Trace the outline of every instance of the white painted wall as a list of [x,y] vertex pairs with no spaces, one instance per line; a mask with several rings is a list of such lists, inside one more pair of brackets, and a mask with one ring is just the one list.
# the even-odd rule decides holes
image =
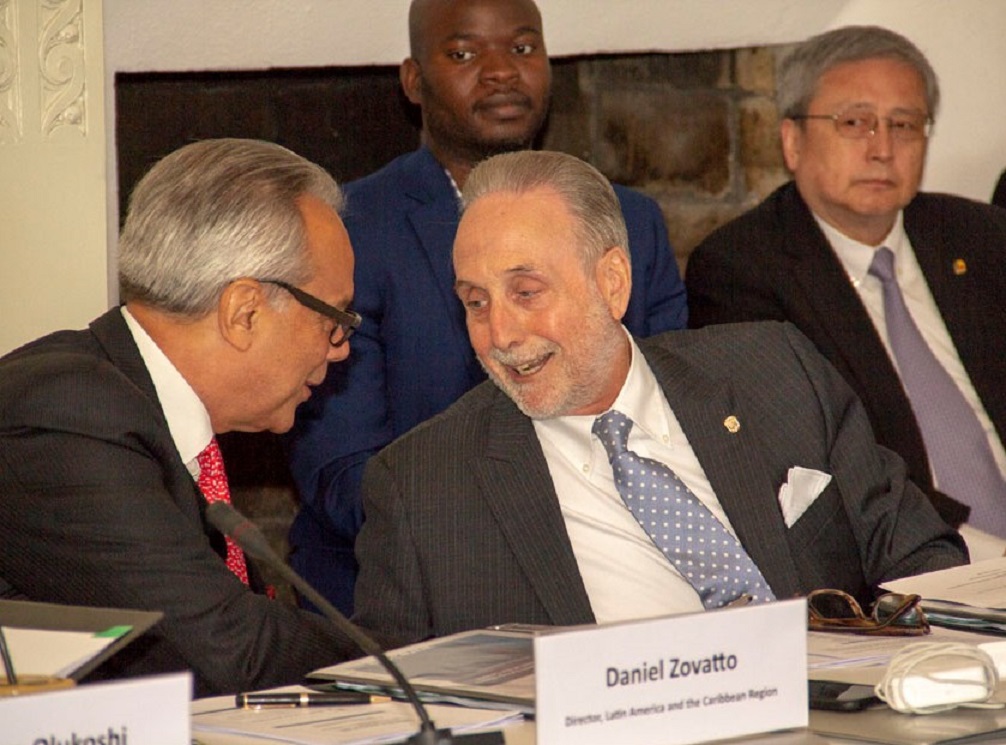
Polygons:
[[0,293],[0,354],[53,329],[81,325],[108,307],[106,216],[106,130],[103,105],[102,32],[101,0],[74,0],[44,4],[34,0],[0,1]]
[[928,58],[940,78],[942,101],[930,147],[923,189],[956,193],[983,201],[989,201],[996,181],[1006,165],[1006,3],[1001,0],[887,0],[856,0],[848,3],[835,17],[830,27],[856,23],[872,23],[889,27],[912,39]]

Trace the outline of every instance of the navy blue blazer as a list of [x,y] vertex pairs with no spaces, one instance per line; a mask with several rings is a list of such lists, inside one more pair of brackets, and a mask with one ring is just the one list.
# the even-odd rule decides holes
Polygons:
[[[352,595],[357,567],[352,548],[363,519],[359,486],[365,460],[391,441],[445,408],[486,378],[470,346],[462,306],[454,292],[451,254],[459,216],[456,194],[447,173],[428,149],[423,148],[395,159],[378,172],[346,186],[347,204],[344,219],[356,256],[354,307],[364,319],[350,343],[352,350],[347,364],[331,367],[326,381],[299,410],[296,425],[288,439],[291,471],[300,495],[301,507],[290,534],[292,565],[347,614],[352,611]],[[688,304],[659,207],[652,199],[634,191],[615,186],[629,232],[633,289],[624,324],[639,337],[686,327]]]

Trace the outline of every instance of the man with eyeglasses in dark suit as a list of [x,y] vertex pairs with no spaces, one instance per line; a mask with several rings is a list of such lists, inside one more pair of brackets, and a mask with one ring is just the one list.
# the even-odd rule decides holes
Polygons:
[[793,178],[754,209],[714,232],[692,254],[686,272],[691,326],[750,320],[786,320],[795,324],[839,370],[864,402],[878,441],[905,458],[911,478],[925,490],[948,523],[961,527],[974,558],[1000,556],[1006,546],[1006,454],[1002,445],[1006,418],[1006,323],[1001,312],[1006,294],[1002,257],[1006,247],[1006,212],[960,197],[919,192],[928,143],[939,104],[939,81],[923,53],[904,37],[879,27],[842,27],[807,40],[784,61],[777,81],[783,155]]
[[359,316],[345,309],[353,297],[354,255],[338,211],[343,204],[341,189],[323,169],[276,144],[227,138],[193,143],[160,160],[135,188],[119,243],[120,306],[110,310],[82,330],[56,332],[15,350],[0,362],[0,597],[61,604],[161,611],[162,621],[93,672],[96,680],[191,670],[197,697],[299,682],[308,671],[359,653],[326,618],[269,598],[261,578],[239,548],[206,521],[207,502],[230,499],[216,434],[232,430],[286,432],[293,424],[295,410],[324,378],[328,364],[345,360]]

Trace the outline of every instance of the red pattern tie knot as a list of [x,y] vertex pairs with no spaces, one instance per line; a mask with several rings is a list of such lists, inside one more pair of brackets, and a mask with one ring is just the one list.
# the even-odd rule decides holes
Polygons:
[[[200,469],[198,485],[208,503],[219,501],[230,503],[231,499],[221,452],[217,442],[214,437],[205,449],[198,455],[197,460]],[[228,568],[245,584],[249,584],[246,560],[243,552],[230,537],[226,537],[227,552],[226,563]]]

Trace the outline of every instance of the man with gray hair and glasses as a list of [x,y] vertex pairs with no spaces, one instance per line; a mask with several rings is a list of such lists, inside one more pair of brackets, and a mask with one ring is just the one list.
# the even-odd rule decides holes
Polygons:
[[354,254],[339,216],[343,195],[325,170],[274,143],[223,138],[190,144],[158,162],[134,190],[119,244],[119,270],[122,305],[94,320],[86,330],[57,332],[17,349],[0,361],[0,597],[65,604],[161,611],[165,617],[146,635],[115,655],[92,675],[98,679],[192,670],[196,695],[219,694],[297,682],[309,670],[358,654],[328,620],[268,598],[261,579],[239,548],[206,522],[206,503],[230,498],[216,434],[233,430],[285,432],[292,426],[295,409],[324,378],[328,364],[348,357],[347,340],[360,318],[346,308],[353,296]]
[[1003,445],[1006,423],[1006,273],[1001,266],[1006,250],[1006,212],[962,197],[918,192],[940,96],[936,74],[920,50],[907,39],[885,28],[852,26],[826,32],[803,43],[782,63],[777,84],[783,155],[794,178],[756,208],[714,232],[692,253],[687,271],[691,326],[762,319],[791,321],[806,334],[845,377],[862,399],[879,442],[904,457],[912,479],[926,491],[945,519],[962,530],[974,558],[1001,556],[1006,544],[1006,456]]

